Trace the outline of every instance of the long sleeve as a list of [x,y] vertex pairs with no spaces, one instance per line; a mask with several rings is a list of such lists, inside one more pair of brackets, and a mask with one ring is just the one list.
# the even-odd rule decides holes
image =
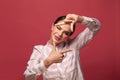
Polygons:
[[92,40],[92,39],[96,33],[97,32],[100,30],[101,26],[101,24],[98,19],[94,18],[91,18],[83,16],[84,19],[81,24],[85,25],[86,27],[84,31],[83,31],[70,42],[74,45],[71,45],[75,47],[78,49],[82,48],[84,46],[91,40]]
[[42,46],[35,46],[33,50],[33,52],[31,56],[29,62],[28,60],[28,64],[27,68],[24,73],[26,80],[36,80],[39,76],[40,75],[46,70],[46,66],[45,68],[44,63],[42,59],[40,58],[42,58],[41,53],[42,55],[41,50],[42,52]]

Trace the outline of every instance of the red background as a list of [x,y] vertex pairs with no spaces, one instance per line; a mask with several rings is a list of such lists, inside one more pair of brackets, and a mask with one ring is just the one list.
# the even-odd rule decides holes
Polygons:
[[[94,17],[98,18],[101,22],[103,26],[101,30],[93,40],[93,41],[89,43],[86,47],[81,50],[81,63],[84,76],[86,80],[120,80],[120,62],[119,64],[120,56],[120,52],[119,48],[120,42],[119,43],[120,38],[119,34],[120,34],[119,30],[120,28],[118,24],[118,22],[120,11],[119,6],[120,1],[118,0],[0,0],[0,80],[24,80],[24,78],[23,73],[26,68],[27,62],[32,52],[33,46],[37,44],[45,44],[48,39],[49,39],[50,35],[50,30],[52,22],[60,15],[64,15],[68,13],[74,13],[87,16]],[[78,33],[80,29],[81,28],[77,28],[76,32],[74,35]],[[42,80],[41,76],[39,80]],[[78,25],[78,27],[82,26]]]

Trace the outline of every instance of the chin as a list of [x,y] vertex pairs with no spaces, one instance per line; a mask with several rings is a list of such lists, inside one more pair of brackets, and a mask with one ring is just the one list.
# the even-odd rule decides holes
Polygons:
[[59,44],[63,42],[62,40],[57,40],[53,37],[52,39],[55,44]]
[[56,41],[53,42],[56,44],[58,44],[62,42]]
[[59,41],[53,40],[55,44],[59,44],[63,42],[64,41]]

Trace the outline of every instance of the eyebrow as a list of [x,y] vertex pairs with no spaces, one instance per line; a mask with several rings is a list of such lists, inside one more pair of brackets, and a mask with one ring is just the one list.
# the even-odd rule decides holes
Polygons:
[[66,24],[54,24],[57,26],[61,26]]

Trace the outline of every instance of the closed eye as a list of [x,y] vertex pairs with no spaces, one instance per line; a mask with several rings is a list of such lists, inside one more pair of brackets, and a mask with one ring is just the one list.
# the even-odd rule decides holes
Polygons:
[[59,30],[63,29],[58,25],[56,26],[58,30]]
[[71,32],[65,31],[65,33],[64,31],[65,35],[69,36]]

